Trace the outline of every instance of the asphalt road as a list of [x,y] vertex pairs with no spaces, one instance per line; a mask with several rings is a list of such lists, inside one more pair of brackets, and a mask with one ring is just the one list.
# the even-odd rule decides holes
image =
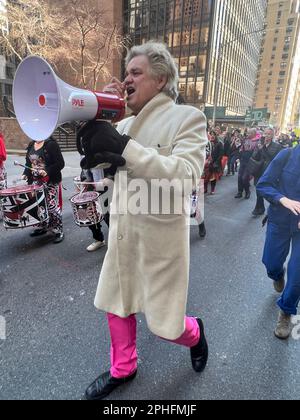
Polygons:
[[[201,316],[205,322],[210,348],[209,362],[204,374],[198,375],[192,370],[188,350],[165,342],[152,335],[146,328],[143,316],[139,316],[138,331],[139,371],[136,380],[111,394],[110,400],[130,400],[277,399],[300,399],[300,342],[292,339],[283,343],[274,337],[273,332],[277,316],[276,295],[261,263],[261,257],[265,232],[261,227],[260,219],[252,219],[251,214],[254,204],[254,196],[250,201],[234,199],[237,177],[223,179],[218,186],[216,195],[206,199],[207,238],[203,241],[199,239],[196,227],[191,228],[191,276],[188,314]],[[67,189],[64,193],[64,222],[66,238],[62,244],[53,245],[49,237],[34,239],[29,237],[30,230],[6,231],[0,226],[0,316],[6,319],[6,340],[0,340],[0,399],[48,399],[81,399],[85,389],[100,373],[109,368],[109,334],[104,313],[96,312],[93,302],[99,274],[105,253],[105,248],[89,255],[85,249],[91,241],[90,230],[78,228],[74,223],[68,198],[74,193],[72,177],[79,174],[77,154],[65,154],[67,167],[64,173],[64,184]],[[20,175],[20,169],[11,165],[15,157],[8,157],[9,182]]]

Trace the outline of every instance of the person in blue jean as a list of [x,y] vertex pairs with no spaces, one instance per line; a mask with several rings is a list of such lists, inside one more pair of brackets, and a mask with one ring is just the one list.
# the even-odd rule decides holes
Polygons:
[[[278,321],[275,331],[275,336],[280,339],[287,339],[291,333],[291,316],[297,314],[297,309],[300,298],[300,145],[294,149],[287,149],[280,152],[270,165],[260,180],[257,186],[258,193],[271,203],[268,215],[268,226],[265,247],[264,251],[263,262],[267,269],[268,275],[274,282],[274,287],[277,292],[283,294],[278,302],[280,309]],[[285,272],[284,265],[289,255],[291,249],[291,256],[288,264],[287,277],[287,282],[285,286]]]

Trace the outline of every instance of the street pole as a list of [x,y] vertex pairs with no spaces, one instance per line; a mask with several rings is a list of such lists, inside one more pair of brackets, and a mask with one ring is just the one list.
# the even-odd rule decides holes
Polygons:
[[223,43],[221,43],[220,46],[219,56],[217,60],[216,82],[215,83],[214,101],[213,118],[213,127],[215,127],[216,123],[217,109],[219,97],[219,92],[221,83],[220,82],[221,72],[222,68],[223,48]]

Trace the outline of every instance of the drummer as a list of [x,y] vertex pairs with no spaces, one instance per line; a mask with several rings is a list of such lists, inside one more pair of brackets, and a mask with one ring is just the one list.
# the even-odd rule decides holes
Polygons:
[[61,172],[65,165],[64,159],[59,146],[53,137],[51,137],[45,141],[31,141],[27,149],[26,160],[26,168],[23,174],[23,179],[27,180],[28,184],[45,185],[45,192],[49,215],[49,220],[39,225],[29,236],[36,237],[46,234],[49,230],[53,233],[54,237],[53,243],[57,244],[63,241],[64,239],[62,216],[62,190],[61,186],[62,176]]
[[[97,191],[103,194],[102,197],[104,197],[104,193],[108,192],[108,188],[105,178],[104,170],[102,169],[94,168],[89,170],[85,169],[82,170],[80,178],[81,182],[86,183],[84,191]],[[101,223],[97,223],[96,225],[89,226],[93,236],[94,242],[87,247],[87,252],[93,252],[107,245],[105,241]],[[108,207],[108,198],[102,200],[102,210],[104,214],[104,220],[109,228],[109,212],[107,211]]]
[[0,133],[0,189],[6,186],[6,175],[5,168],[4,164],[7,158],[7,154],[5,144],[4,138],[2,133]]

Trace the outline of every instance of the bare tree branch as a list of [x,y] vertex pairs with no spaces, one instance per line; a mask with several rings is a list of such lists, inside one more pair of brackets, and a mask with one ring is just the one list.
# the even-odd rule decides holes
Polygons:
[[70,78],[79,85],[86,88],[96,89],[98,83],[101,77],[106,78],[110,76],[108,67],[111,62],[124,46],[123,38],[119,35],[117,26],[108,21],[106,14],[100,7],[96,0],[69,0],[67,6],[59,0],[19,0],[15,2],[9,2],[7,6],[7,16],[9,23],[9,31],[2,27],[0,31],[0,45],[8,56],[15,55],[20,60],[31,54],[41,55],[58,69],[63,67],[64,71],[69,70]]

